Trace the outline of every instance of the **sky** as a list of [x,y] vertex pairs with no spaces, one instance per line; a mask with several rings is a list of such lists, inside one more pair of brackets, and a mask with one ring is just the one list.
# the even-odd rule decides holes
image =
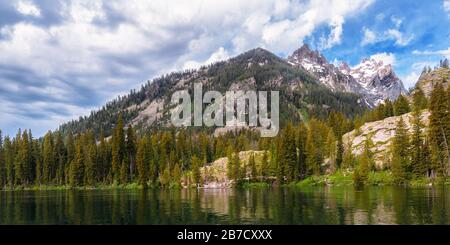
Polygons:
[[346,61],[352,66],[357,65],[364,57],[372,57],[393,65],[396,72],[407,88],[413,86],[425,65],[436,66],[443,57],[450,58],[450,0],[413,1],[409,0],[313,0],[309,1],[269,0],[209,0],[153,0],[149,1],[127,0],[108,1],[94,0],[79,1],[53,0],[0,0],[0,128],[4,134],[13,136],[19,128],[32,130],[35,136],[42,136],[46,131],[56,129],[62,123],[88,114],[119,95],[124,95],[131,89],[137,89],[145,82],[165,73],[193,68],[232,57],[253,48],[262,47],[284,58],[305,43],[322,52],[330,62]]

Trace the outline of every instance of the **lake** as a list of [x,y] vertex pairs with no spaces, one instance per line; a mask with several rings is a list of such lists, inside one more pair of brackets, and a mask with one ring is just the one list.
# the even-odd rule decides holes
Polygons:
[[450,224],[450,187],[413,188],[401,187],[369,187],[358,189],[351,187],[309,187],[301,189],[288,188],[272,189],[242,189],[174,190],[99,190],[31,191],[0,191],[0,224]]

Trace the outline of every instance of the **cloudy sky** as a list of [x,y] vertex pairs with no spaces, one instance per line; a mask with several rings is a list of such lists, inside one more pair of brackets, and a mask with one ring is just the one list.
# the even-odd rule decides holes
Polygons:
[[413,85],[424,65],[436,65],[442,57],[450,57],[450,0],[413,1],[409,0],[392,1],[386,0],[313,0],[309,1],[269,0],[209,0],[158,0],[144,1],[124,0],[112,1],[0,0],[0,127],[4,134],[12,135],[20,128],[31,128],[36,136],[40,136],[50,129],[56,129],[59,124],[90,112],[115,97],[139,86],[146,81],[167,72],[190,68],[228,58],[255,47],[263,47],[283,57],[287,56],[304,42],[323,52],[330,61],[345,60],[355,66],[362,58],[372,56],[393,64],[396,71],[408,88]]

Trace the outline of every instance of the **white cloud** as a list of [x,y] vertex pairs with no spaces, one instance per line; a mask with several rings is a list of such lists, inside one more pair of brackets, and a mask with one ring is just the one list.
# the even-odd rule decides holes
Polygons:
[[448,49],[444,50],[430,51],[428,50],[424,51],[414,50],[412,53],[416,55],[439,55],[444,56],[449,59],[450,59],[450,46]]
[[363,46],[373,44],[377,42],[377,38],[376,33],[365,27],[363,27],[363,40],[361,41],[361,45]]
[[395,45],[400,46],[405,46],[409,44],[414,38],[414,34],[408,35],[404,33],[403,33],[396,29],[389,29],[383,33],[381,34],[364,27],[363,30],[363,37],[361,41],[361,46],[370,45],[377,43],[388,40],[392,40],[395,41]]
[[443,7],[446,12],[450,15],[450,0],[444,0],[443,3]]
[[[395,45],[400,46],[406,46],[414,39],[414,35],[412,34],[409,35],[400,31],[400,29],[403,19],[395,17],[396,16],[391,16],[391,21],[394,25],[394,28],[391,28],[385,31],[373,31],[366,27],[363,27],[363,37],[361,42],[361,46],[370,45],[380,42],[388,40],[395,40]],[[375,18],[379,21],[383,21],[381,20],[385,18],[383,14],[380,14]],[[380,15],[384,18],[379,17]]]
[[343,32],[343,28],[344,20],[342,16],[339,16],[332,20],[330,24],[331,31],[328,38],[326,40],[325,38],[321,38],[319,45],[320,50],[324,49],[328,49],[336,45],[341,43],[341,37]]
[[409,74],[403,77],[401,77],[401,79],[406,88],[409,88],[414,87],[420,76],[420,75],[421,74],[414,71]]
[[415,62],[411,67],[411,72],[403,76],[400,76],[400,78],[403,82],[406,88],[409,88],[414,87],[418,80],[424,67],[428,66],[431,67],[432,67],[436,64],[432,62]]
[[[163,73],[184,68],[191,68],[221,60],[259,46],[277,53],[290,53],[301,45],[304,39],[310,36],[318,27],[329,26],[330,34],[323,42],[323,47],[328,48],[340,43],[346,17],[362,13],[374,0],[350,0],[344,5],[341,0],[296,1],[282,0],[247,0],[212,1],[194,0],[190,1],[178,0],[169,1],[163,0],[142,1],[136,0],[103,1],[99,0],[80,0],[64,2],[60,14],[63,18],[60,22],[49,25],[39,25],[23,21],[1,27],[0,34],[7,37],[0,40],[0,67],[15,67],[20,75],[26,72],[36,77],[25,82],[17,78],[2,82],[1,86],[11,88],[20,87],[29,94],[19,93],[28,98],[41,102],[45,99],[55,103],[31,103],[36,107],[49,109],[54,108],[53,104],[64,103],[68,106],[78,106],[83,98],[83,108],[100,105],[118,94],[126,93],[129,89],[139,87],[140,83]],[[19,13],[26,16],[45,17],[39,6],[43,9],[43,3],[35,4],[30,0],[18,0],[14,5]],[[13,125],[21,126],[29,124],[29,120],[20,119],[21,123],[14,121]],[[68,109],[69,117],[77,118],[79,111]],[[25,107],[27,102],[15,101],[15,108]],[[8,95],[0,94],[0,99],[9,100]],[[60,122],[55,120],[53,129]],[[0,113],[0,118],[4,118],[5,114]],[[61,83],[50,82],[56,79]],[[63,92],[70,91],[70,95]]]
[[408,45],[413,39],[414,37],[414,35],[406,35],[398,30],[394,29],[390,29],[386,31],[386,34],[387,38],[395,40],[395,44],[399,46],[404,46]]
[[204,65],[212,64],[216,62],[225,60],[229,58],[231,58],[230,57],[227,51],[222,47],[220,47],[217,51],[212,54],[207,60],[203,62],[199,62],[191,60],[192,61],[187,61],[183,66],[183,68],[184,70],[189,69],[196,69]]
[[401,25],[403,21],[401,18],[398,18],[394,16],[391,16],[391,20],[394,24],[397,29],[400,28]]
[[16,8],[18,12],[24,15],[28,15],[32,16],[39,17],[41,16],[41,12],[39,8],[34,4],[30,1],[20,0],[16,3]]
[[388,53],[384,52],[382,53],[378,53],[370,56],[370,58],[371,58],[377,61],[382,61],[384,65],[385,64],[389,64],[393,66],[395,65],[396,59],[395,55],[391,53]]
[[376,15],[375,19],[379,22],[384,20],[385,16],[385,14],[384,13],[380,13]]

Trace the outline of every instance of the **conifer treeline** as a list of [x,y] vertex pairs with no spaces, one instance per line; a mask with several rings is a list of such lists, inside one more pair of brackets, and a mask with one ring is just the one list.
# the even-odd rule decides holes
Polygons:
[[[380,120],[393,115],[399,116],[405,113],[411,112],[410,128],[408,129],[404,119],[400,117],[396,124],[395,136],[391,142],[390,150],[385,152],[386,157],[385,168],[391,171],[395,183],[400,184],[405,183],[413,179],[423,178],[450,177],[450,154],[448,146],[450,142],[450,87],[447,91],[443,88],[442,83],[437,82],[434,86],[429,99],[428,99],[420,88],[416,88],[411,95],[411,103],[402,94],[392,105],[388,102],[380,105],[376,108],[363,116],[355,119],[355,127],[358,128],[362,122]],[[373,154],[370,149],[373,143],[369,136],[365,141],[363,153],[359,156],[354,177],[356,183],[364,183],[367,179],[368,172],[372,169],[373,161],[371,158]],[[428,128],[424,125],[421,116],[424,109],[428,109],[430,113]]]
[[[66,134],[64,137],[59,131],[47,133],[42,140],[34,139],[30,130],[19,131],[14,138],[0,136],[0,187],[5,188],[38,185],[93,186],[101,184],[126,184],[134,181],[141,185],[166,186],[185,184],[202,184],[200,167],[221,157],[228,157],[227,174],[229,178],[238,181],[244,179],[255,181],[270,181],[277,180],[282,183],[300,180],[312,175],[331,173],[340,169],[353,170],[355,183],[364,183],[370,171],[378,170],[374,164],[371,138],[367,138],[361,155],[355,157],[342,138],[345,133],[358,128],[364,123],[406,113],[412,111],[412,121],[411,130],[407,130],[404,119],[398,120],[394,139],[391,143],[391,149],[385,153],[390,156],[384,166],[386,170],[391,171],[397,183],[403,183],[413,178],[442,176],[447,177],[450,173],[450,156],[449,152],[450,134],[450,89],[445,90],[441,83],[436,83],[428,101],[421,89],[414,90],[411,103],[403,94],[394,102],[387,101],[363,115],[352,120],[346,117],[343,113],[331,111],[326,119],[311,118],[308,122],[296,124],[288,123],[275,138],[260,138],[257,132],[246,130],[228,133],[216,138],[203,131],[197,132],[185,129],[152,131],[138,136],[132,127],[125,127],[121,115],[110,139],[105,138],[102,131],[97,139],[91,129],[79,135]],[[242,163],[238,153],[247,150],[263,150],[264,154],[257,164],[254,156],[250,156],[248,162]],[[429,125],[426,129],[420,119],[422,109],[430,109]]]
[[123,119],[119,115],[118,124],[114,129],[112,137],[105,138],[103,133],[96,139],[91,129],[79,135],[68,134],[64,136],[59,132],[48,132],[41,141],[32,137],[30,130],[20,131],[12,139],[8,136],[0,138],[0,188],[11,188],[23,186],[42,185],[90,186],[116,184],[124,184],[136,182],[142,185],[167,186],[174,184],[179,185],[182,178],[188,178],[190,182],[200,179],[199,169],[208,162],[226,156],[226,150],[228,146],[242,150],[255,149],[257,133],[249,131],[242,131],[238,133],[230,133],[217,137],[213,137],[205,132],[195,132],[184,129],[177,130],[173,129],[149,132],[137,138],[133,127],[124,127]]

